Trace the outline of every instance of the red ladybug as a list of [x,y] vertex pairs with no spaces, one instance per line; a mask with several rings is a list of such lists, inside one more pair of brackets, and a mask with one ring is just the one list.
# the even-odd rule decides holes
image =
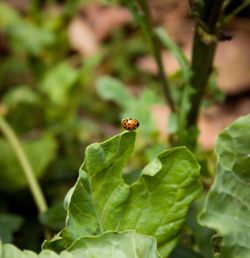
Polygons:
[[127,130],[132,131],[137,129],[140,125],[139,121],[135,119],[129,118],[127,119],[123,119],[121,122],[122,126]]

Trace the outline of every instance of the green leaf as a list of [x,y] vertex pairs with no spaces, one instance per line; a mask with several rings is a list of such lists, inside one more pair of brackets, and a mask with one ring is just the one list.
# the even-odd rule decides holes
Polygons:
[[8,91],[4,96],[3,101],[4,104],[11,108],[12,107],[14,107],[21,103],[35,104],[38,103],[39,99],[39,96],[27,86],[24,86],[22,85]]
[[135,132],[126,132],[115,136],[109,140],[100,144],[95,144],[91,145],[86,149],[85,156],[85,160],[80,170],[80,174],[76,184],[67,196],[67,202],[66,206],[68,213],[65,229],[61,232],[51,241],[46,241],[43,248],[50,248],[57,251],[62,250],[71,245],[73,241],[83,236],[90,236],[101,234],[108,231],[117,231],[136,230],[136,232],[156,237],[161,254],[167,256],[175,246],[178,240],[178,235],[183,224],[190,204],[198,196],[201,187],[199,181],[199,165],[190,152],[184,147],[176,148],[162,152],[154,161],[144,168],[139,179],[134,183],[130,185],[125,184],[122,175],[122,170],[127,162],[134,148]]
[[217,167],[217,172],[215,181],[209,193],[199,220],[201,224],[216,230],[223,238],[221,254],[224,258],[250,258],[250,206],[249,202],[250,190],[249,186],[250,180],[250,115],[247,115],[238,119],[221,133],[216,143]]
[[167,128],[169,134],[173,134],[177,132],[178,128],[178,118],[177,113],[171,112],[169,116]]
[[109,232],[97,237],[83,237],[74,242],[73,244],[67,251],[71,253],[76,258],[86,257],[101,258],[108,258],[112,257],[117,258],[155,258],[160,257],[157,253],[157,245],[156,240],[152,237],[142,235],[135,232],[125,232],[119,233]]
[[139,120],[141,125],[140,130],[143,134],[147,136],[150,135],[157,133],[157,130],[155,124],[156,124],[152,116],[152,107],[157,104],[159,103],[157,98],[154,92],[150,90],[146,89],[144,89],[138,99],[134,99],[130,104],[127,109],[125,109],[122,113],[122,118],[128,118],[130,117],[135,118]]
[[184,222],[189,206],[195,198],[199,195],[201,187],[199,181],[199,165],[190,152],[184,147],[178,147],[163,152],[153,161],[146,166],[143,170],[140,179],[131,186],[129,198],[126,203],[124,211],[120,223],[119,230],[134,229],[138,232],[149,235],[154,235],[157,239],[159,251],[163,256],[167,256],[177,244],[179,231]]
[[0,216],[0,239],[4,242],[11,242],[13,237],[12,237],[14,232],[16,232],[21,226],[23,221],[22,217],[15,215],[11,214],[7,214],[1,213]]
[[[100,144],[98,143],[88,146],[85,152],[85,160],[80,170],[78,179],[74,187],[66,197],[66,200],[69,200],[67,205],[68,211],[65,230],[62,231],[62,237],[74,240],[82,236],[86,236],[100,234],[108,230],[115,230],[121,215],[123,206],[122,203],[126,201],[129,193],[129,186],[124,184],[121,173],[123,168],[127,162],[134,148],[135,136],[135,132],[125,132],[114,137]],[[58,239],[60,248],[62,244],[64,248],[68,246],[60,243],[62,238],[58,237],[55,242],[45,242],[45,247],[53,245],[54,250],[58,250]]]
[[16,257],[21,258],[66,258],[108,258],[112,257],[117,258],[157,258],[161,257],[157,253],[157,245],[156,241],[153,237],[147,236],[142,235],[135,232],[129,231],[131,232],[114,233],[116,232],[109,232],[99,236],[93,237],[84,237],[80,238],[73,243],[67,250],[57,254],[52,251],[48,250],[44,250],[39,254],[35,254],[34,252],[25,250],[26,251],[21,251],[13,245],[7,244],[0,244],[0,258],[12,258]]
[[198,215],[202,209],[204,204],[205,194],[203,194],[202,197],[195,201],[191,206],[189,210],[186,223],[188,226],[192,231],[192,235],[193,237],[192,242],[192,246],[196,246],[195,250],[199,250],[199,253],[205,258],[212,258],[213,256],[213,250],[211,240],[212,235],[213,236],[214,232],[212,229],[205,227],[202,226],[198,223],[197,218]]
[[126,87],[123,83],[116,79],[111,77],[106,76],[100,78],[97,83],[97,91],[100,96],[105,100],[110,100],[114,102],[122,108],[123,110],[121,117],[121,119],[126,118],[130,118],[130,117],[138,119],[142,125],[147,125],[145,126],[141,126],[140,129],[144,135],[151,135],[157,133],[157,129],[156,128],[155,123],[152,117],[152,107],[159,103],[156,95],[152,90],[144,89],[141,94],[138,98],[133,97]]
[[117,104],[124,108],[128,108],[130,104],[130,103],[135,100],[125,85],[118,80],[109,76],[103,76],[97,80],[97,93],[105,100],[111,100],[115,102]]
[[[2,138],[0,138],[0,172],[0,189],[8,191],[16,190],[25,186],[27,183],[21,167],[13,151],[7,142]],[[48,135],[44,135],[39,138],[35,140],[29,141],[22,141],[23,147],[26,154],[31,164],[37,178],[42,176],[50,162],[55,158],[57,145],[55,140],[52,136]]]
[[188,142],[192,142],[192,138],[196,136],[196,128],[187,128],[187,116],[192,104],[190,101],[190,98],[193,94],[193,90],[191,86],[191,82],[190,82],[192,75],[192,71],[190,65],[181,48],[177,46],[175,42],[173,42],[167,34],[165,30],[159,27],[156,31],[157,35],[163,44],[177,60],[180,65],[183,81],[184,88],[182,88],[181,96],[180,101],[180,111],[178,115],[178,122],[177,117],[171,116],[172,122],[170,119],[170,128],[171,132],[175,132],[177,128],[173,128],[172,123],[174,118],[176,126],[178,123],[178,131],[179,145],[189,146]]
[[2,244],[0,240],[0,258],[44,258],[85,258],[79,256],[77,257],[67,252],[63,252],[59,255],[54,252],[49,250],[45,250],[40,253],[39,255],[35,253],[32,251],[26,250],[22,251],[13,245],[9,244]]
[[156,158],[159,154],[159,153],[163,152],[166,148],[166,144],[164,143],[160,143],[156,144],[156,143],[153,145],[148,147],[145,151],[145,155],[147,159],[147,161],[151,161]]
[[16,12],[14,8],[12,8],[8,5],[0,2],[0,27],[6,34],[10,38],[10,42],[12,45],[12,49],[16,50],[18,53],[23,49],[29,53],[33,55],[37,56],[47,47],[52,45],[55,41],[55,35],[51,31],[46,28],[39,25],[34,24],[31,20],[22,19],[20,15]]
[[62,62],[48,72],[41,83],[41,90],[48,96],[52,103],[59,105],[66,105],[70,97],[69,91],[73,86],[78,78],[78,72],[65,62]]
[[20,50],[24,49],[29,53],[35,56],[39,56],[46,48],[52,45],[55,41],[55,35],[50,31],[46,28],[36,25],[30,22],[24,20],[20,20],[20,22],[12,25],[8,27],[6,31],[8,36],[11,38],[12,46],[12,47],[16,49],[17,53]]

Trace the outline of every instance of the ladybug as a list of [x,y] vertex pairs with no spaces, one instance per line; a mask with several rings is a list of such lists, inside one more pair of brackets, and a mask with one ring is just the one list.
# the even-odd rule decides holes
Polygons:
[[126,119],[123,119],[121,122],[121,123],[124,128],[125,129],[131,131],[136,130],[138,128],[140,124],[138,120],[130,118]]

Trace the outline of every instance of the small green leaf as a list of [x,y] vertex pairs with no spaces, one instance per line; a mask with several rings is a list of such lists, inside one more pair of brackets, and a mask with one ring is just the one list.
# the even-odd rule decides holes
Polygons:
[[8,27],[6,31],[7,35],[11,38],[12,47],[18,51],[21,49],[24,49],[29,53],[35,56],[39,56],[42,52],[44,50],[49,46],[50,46],[54,43],[55,39],[55,35],[50,31],[46,28],[39,26],[25,20],[21,20],[20,22],[12,25]]
[[125,85],[118,80],[109,76],[106,76],[99,78],[97,82],[97,91],[100,96],[105,100],[111,100],[122,107],[123,108],[128,108],[130,104],[134,99],[133,97]]
[[[184,87],[182,90],[180,99],[179,103],[180,107],[180,111],[178,115],[178,119],[173,117],[169,117],[172,119],[174,118],[176,125],[178,122],[178,135],[179,145],[192,146],[192,138],[197,136],[197,128],[195,127],[187,128],[187,116],[192,104],[190,101],[190,97],[194,94],[191,84],[192,71],[190,65],[181,48],[177,46],[175,42],[173,42],[167,34],[165,30],[161,28],[156,29],[156,33],[163,44],[177,60],[180,65],[181,69],[182,77]],[[177,131],[176,128],[169,128],[173,132]]]
[[97,85],[97,91],[100,96],[105,100],[110,100],[114,102],[121,107],[123,111],[121,115],[121,119],[126,118],[130,118],[130,117],[138,119],[142,125],[146,125],[140,127],[140,131],[145,135],[152,135],[158,133],[156,128],[155,123],[152,117],[152,107],[158,103],[158,100],[156,95],[153,91],[148,89],[144,89],[141,94],[138,98],[133,97],[131,93],[129,92],[124,84],[118,80],[111,77],[105,76],[107,77],[102,77],[98,80]]
[[157,97],[153,91],[148,89],[144,89],[138,99],[134,99],[126,109],[122,112],[122,118],[128,118],[130,117],[135,118],[139,120],[141,125],[140,127],[140,131],[145,135],[151,135],[157,133],[157,130],[152,115],[152,107],[158,103]]
[[70,97],[69,91],[73,86],[78,78],[78,72],[65,62],[59,64],[48,72],[41,83],[41,89],[49,98],[54,104],[61,105],[65,105]]
[[48,29],[43,26],[37,25],[33,22],[28,19],[24,19],[16,12],[14,8],[12,8],[8,5],[0,2],[0,27],[3,32],[9,37],[11,46],[14,51],[19,52],[24,50],[31,54],[36,56],[40,55],[43,50],[47,47],[52,45],[55,41],[55,35]]
[[172,112],[172,114],[171,112],[168,120],[167,130],[168,128],[168,133],[173,134],[177,132],[178,128],[178,117],[176,113]]
[[21,85],[9,91],[5,94],[3,99],[3,103],[9,107],[14,107],[21,103],[35,104],[38,102],[39,98],[38,94],[37,94],[33,91],[27,86],[25,86]]
[[202,225],[209,227],[217,231],[223,238],[221,254],[222,258],[250,258],[250,206],[249,202],[250,190],[249,186],[250,180],[250,115],[247,115],[238,119],[221,133],[216,144],[216,154],[218,159],[217,164],[217,172],[215,181],[209,193],[199,220]]

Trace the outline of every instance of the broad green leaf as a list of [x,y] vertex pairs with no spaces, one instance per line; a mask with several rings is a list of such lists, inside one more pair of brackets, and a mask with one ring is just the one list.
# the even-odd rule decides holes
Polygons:
[[[21,167],[12,149],[5,139],[0,138],[0,172],[0,188],[8,191],[15,190],[25,186],[27,182]],[[35,140],[29,141],[22,141],[23,147],[26,154],[31,164],[35,174],[38,178],[42,176],[50,162],[55,158],[57,145],[55,140],[52,136],[48,135],[44,135],[39,138]]]
[[127,232],[117,233],[113,232],[109,232],[99,236],[91,237],[83,237],[76,240],[67,250],[57,254],[50,250],[43,250],[41,253],[37,254],[31,251],[22,251],[12,245],[8,244],[0,244],[0,258],[68,258],[112,258],[110,257],[119,258],[158,258],[160,257],[157,252],[157,245],[156,241],[153,237],[142,235],[132,231]]
[[48,96],[52,103],[59,105],[65,105],[69,99],[70,97],[70,89],[72,88],[76,81],[78,77],[79,73],[68,64],[64,62],[59,64],[48,72],[41,83],[41,90]]
[[131,231],[129,232],[125,232],[119,233],[109,232],[97,237],[83,237],[74,242],[70,248],[67,251],[71,253],[76,258],[86,257],[87,258],[91,257],[94,258],[112,258],[110,257],[119,258],[155,258],[160,257],[157,253],[157,245],[156,240],[152,237],[147,236],[143,235]]
[[198,222],[197,219],[198,214],[199,214],[203,207],[205,199],[205,193],[203,193],[201,198],[200,198],[193,203],[190,208],[188,213],[186,225],[192,230],[193,241],[192,239],[192,246],[195,246],[195,250],[199,252],[204,258],[212,258],[213,256],[213,251],[211,238],[214,234],[213,230],[209,228],[201,226]]
[[140,179],[130,187],[130,194],[125,206],[124,212],[120,221],[119,230],[134,229],[138,232],[149,235],[153,235],[157,238],[159,252],[165,257],[170,253],[177,243],[178,239],[178,235],[183,224],[190,204],[199,194],[201,187],[199,181],[199,165],[190,152],[184,147],[180,147],[165,151],[143,169]]
[[144,168],[139,179],[131,185],[127,185],[122,178],[122,170],[127,162],[134,148],[135,132],[125,132],[114,137],[103,143],[90,145],[86,150],[84,163],[80,170],[80,175],[75,186],[70,192],[67,197],[67,203],[68,215],[65,229],[60,233],[51,241],[45,242],[44,247],[59,251],[66,248],[75,240],[83,236],[88,236],[101,234],[108,231],[117,231],[136,230],[136,232],[156,237],[161,254],[167,256],[175,246],[178,240],[178,235],[185,220],[188,208],[192,201],[196,198],[200,191],[199,174],[199,165],[190,152],[184,147],[175,148],[161,153],[154,161]]
[[215,181],[209,193],[199,220],[202,225],[209,227],[217,231],[223,238],[221,254],[222,258],[250,258],[250,201],[250,187],[249,189],[250,178],[250,115],[248,115],[240,118],[222,132],[217,140],[216,146],[217,164],[217,172]]
[[52,251],[48,250],[43,250],[40,254],[36,254],[35,252],[27,250],[22,251],[13,245],[11,244],[2,244],[0,240],[0,258],[44,258],[85,258],[80,256],[77,257],[73,255],[68,252],[63,252],[59,255]]
[[124,108],[128,108],[131,103],[131,102],[135,100],[125,85],[118,80],[109,76],[105,76],[100,78],[99,78],[97,82],[97,91],[100,96],[105,100],[111,100],[118,104],[120,106]]
[[21,227],[23,221],[22,217],[16,215],[10,214],[0,213],[0,239],[4,242],[12,242],[13,234],[15,232]]
[[51,242],[45,242],[44,247],[48,247],[56,250],[67,247],[71,241],[76,239],[82,236],[86,236],[100,234],[108,230],[115,230],[121,216],[123,204],[127,199],[129,192],[129,186],[124,183],[121,174],[123,168],[127,162],[129,157],[133,151],[135,139],[135,132],[125,132],[114,137],[100,144],[98,143],[88,146],[85,152],[85,160],[80,170],[78,179],[74,187],[67,196],[68,204],[67,203],[68,214],[66,222],[66,228]]

